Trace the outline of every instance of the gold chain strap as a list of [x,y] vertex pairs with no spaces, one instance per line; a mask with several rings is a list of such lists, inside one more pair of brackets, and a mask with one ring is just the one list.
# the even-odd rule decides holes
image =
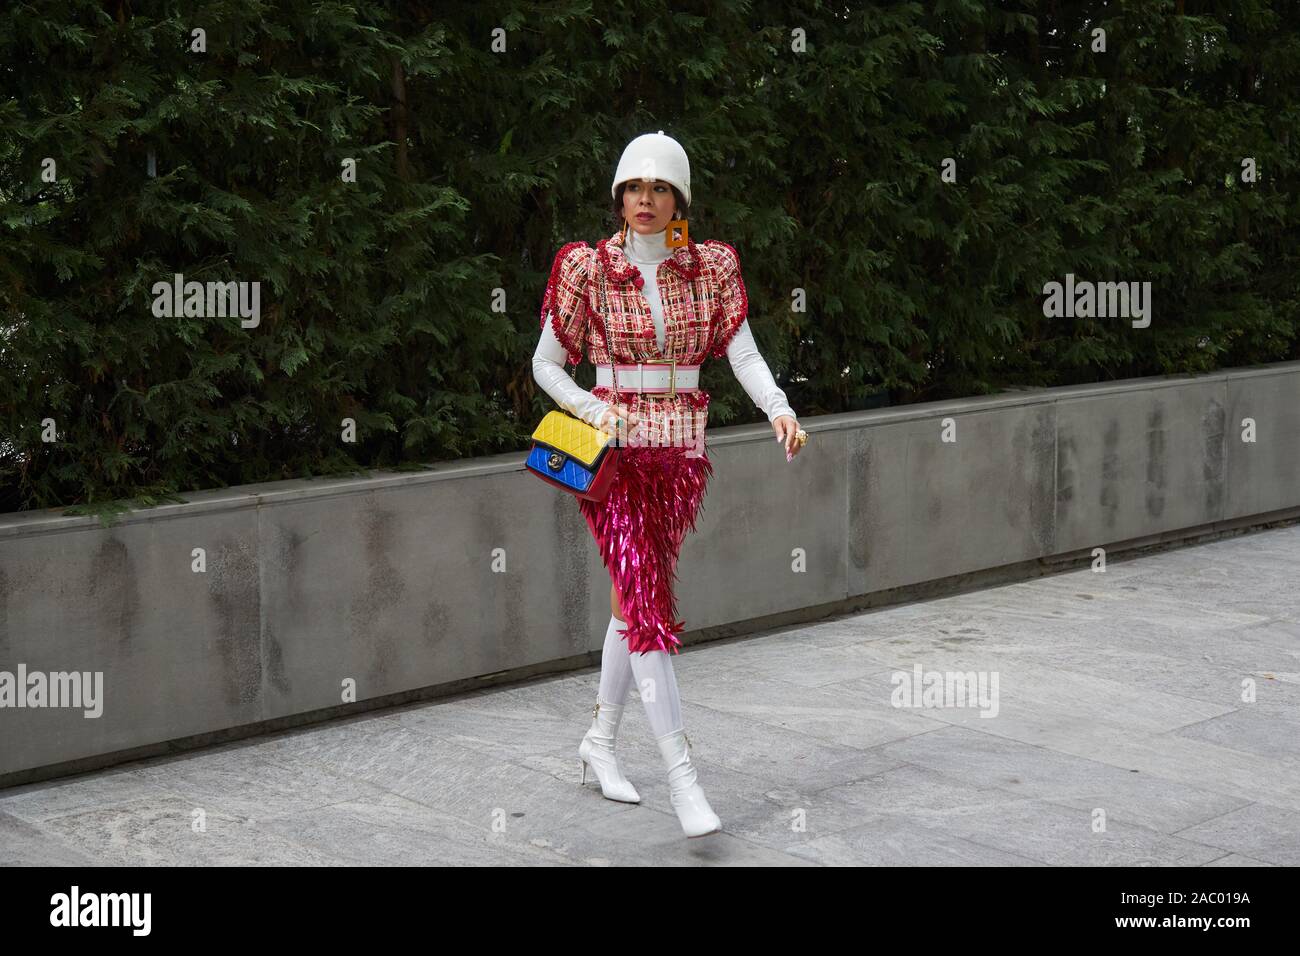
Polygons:
[[[613,400],[610,407],[617,406],[619,398],[619,391],[617,381],[617,362],[603,317],[601,325],[606,327],[605,344],[609,354],[613,384]],[[605,307],[605,317],[610,314],[608,298],[608,276],[601,269],[602,294]],[[615,422],[619,421],[617,411]],[[615,427],[617,433],[617,423]],[[624,228],[626,230],[626,221]]]

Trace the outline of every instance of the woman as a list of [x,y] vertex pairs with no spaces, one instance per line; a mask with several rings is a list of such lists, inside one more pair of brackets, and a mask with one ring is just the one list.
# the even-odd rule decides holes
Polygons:
[[[679,647],[673,579],[682,541],[695,522],[712,467],[703,444],[709,397],[698,385],[699,365],[706,356],[726,357],[748,395],[767,415],[789,462],[808,439],[756,347],[747,320],[746,294],[735,250],[720,241],[691,241],[683,221],[691,201],[689,163],[681,144],[660,132],[637,137],[625,149],[612,182],[613,215],[621,230],[592,248],[580,241],[567,244],[556,254],[542,306],[541,337],[532,361],[536,382],[561,406],[584,421],[623,438],[619,469],[604,501],[578,503],[611,574],[611,618],[606,633],[593,723],[579,747],[583,781],[590,765],[606,798],[637,804],[639,795],[620,770],[613,749],[631,681],[635,676],[653,733],[667,765],[672,804],[687,836],[703,836],[720,828],[691,767],[670,654]],[[576,365],[585,351],[597,368],[597,387],[590,392],[579,387],[562,367],[566,357]]]

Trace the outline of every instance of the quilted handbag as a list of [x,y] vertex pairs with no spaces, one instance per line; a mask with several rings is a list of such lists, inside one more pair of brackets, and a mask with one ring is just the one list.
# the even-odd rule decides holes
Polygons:
[[526,468],[554,486],[570,492],[583,500],[601,501],[607,493],[617,470],[621,449],[615,440],[616,436],[594,427],[562,411],[554,410],[546,414],[532,435],[534,443],[526,462]]

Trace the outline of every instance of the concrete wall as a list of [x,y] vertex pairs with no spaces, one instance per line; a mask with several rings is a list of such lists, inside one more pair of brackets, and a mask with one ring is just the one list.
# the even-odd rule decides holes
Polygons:
[[[0,516],[0,671],[103,671],[105,712],[92,720],[73,709],[0,709],[0,786],[481,684],[483,680],[595,663],[608,619],[608,579],[574,500],[524,472],[522,452],[441,466],[423,474],[382,473],[367,479],[287,481],[186,495],[187,502],[133,513],[113,527],[52,512]],[[1141,379],[805,419],[811,443],[789,464],[765,424],[709,431],[714,472],[697,535],[687,537],[679,566],[679,610],[697,638],[741,632],[749,625],[810,618],[934,582],[1071,555],[1087,563],[1090,549],[1183,537],[1300,513],[1300,362],[1205,375]],[[357,704],[340,704],[343,679],[356,680]],[[941,442],[941,419],[954,419],[957,442]],[[1256,421],[1257,442],[1241,441],[1243,417]],[[206,551],[206,573],[191,570],[197,548]],[[806,573],[792,571],[795,548],[806,554]],[[493,571],[494,549],[503,549],[505,571]]]

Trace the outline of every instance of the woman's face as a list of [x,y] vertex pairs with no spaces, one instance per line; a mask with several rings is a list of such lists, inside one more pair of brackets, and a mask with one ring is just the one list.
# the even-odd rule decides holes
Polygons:
[[676,217],[676,207],[672,187],[664,180],[653,181],[643,179],[628,181],[623,192],[623,215],[631,228],[644,235],[662,232],[670,220]]

